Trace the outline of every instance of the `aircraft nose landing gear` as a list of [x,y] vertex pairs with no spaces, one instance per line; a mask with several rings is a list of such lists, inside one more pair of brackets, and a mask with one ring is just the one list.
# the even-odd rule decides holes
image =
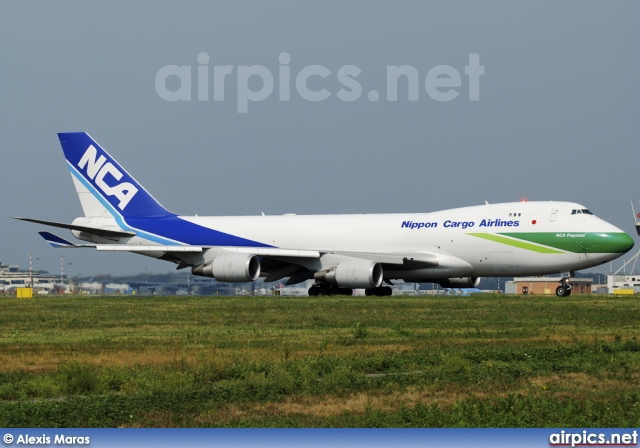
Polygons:
[[561,285],[556,288],[556,295],[560,297],[566,297],[570,295],[572,287],[569,283],[567,278],[564,278],[560,280],[559,284]]

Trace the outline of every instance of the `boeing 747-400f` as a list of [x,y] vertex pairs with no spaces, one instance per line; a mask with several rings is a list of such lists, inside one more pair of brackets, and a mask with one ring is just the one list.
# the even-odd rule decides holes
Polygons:
[[[351,294],[353,288],[365,288],[368,295],[390,295],[392,281],[399,279],[411,282],[434,282],[446,287],[474,287],[481,277],[539,275],[570,272],[603,264],[619,257],[633,247],[634,241],[628,234],[594,215],[585,206],[567,202],[519,202],[481,205],[427,213],[257,216],[186,216],[169,212],[85,132],[58,134],[85,216],[77,218],[70,224],[27,218],[19,219],[71,230],[74,237],[92,244],[75,244],[48,232],[40,234],[55,247],[71,248],[91,247],[101,251],[128,251],[172,262],[180,269],[190,267],[193,274],[211,277],[224,282],[250,282],[262,277],[269,282],[285,279],[288,285],[315,278],[315,283],[309,290],[310,295]],[[555,293],[561,296],[570,294],[570,285],[563,280]]]

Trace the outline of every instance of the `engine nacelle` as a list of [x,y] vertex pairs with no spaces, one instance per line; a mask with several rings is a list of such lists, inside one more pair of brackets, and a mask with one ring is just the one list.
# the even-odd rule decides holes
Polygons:
[[197,275],[212,277],[219,281],[226,282],[250,282],[255,280],[259,277],[261,268],[259,259],[256,255],[246,254],[228,254],[215,257],[213,260],[192,268],[192,274]]
[[379,262],[362,260],[364,261],[353,261],[341,262],[334,268],[324,271],[317,272],[313,275],[315,279],[325,281],[346,288],[375,288],[381,286],[383,279],[383,269]]
[[452,278],[442,279],[437,281],[442,287],[447,288],[475,288],[479,285],[481,278],[477,277],[460,277],[456,278]]

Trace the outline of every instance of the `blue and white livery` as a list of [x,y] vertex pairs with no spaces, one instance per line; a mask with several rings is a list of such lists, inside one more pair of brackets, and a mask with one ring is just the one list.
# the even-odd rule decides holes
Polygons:
[[[582,205],[565,202],[522,202],[491,204],[426,213],[336,215],[230,216],[184,216],[168,211],[89,135],[83,132],[58,134],[84,214],[69,224],[30,218],[15,218],[70,230],[76,238],[91,243],[78,245],[47,232],[40,233],[53,246],[59,248],[93,247],[99,251],[128,251],[174,262],[178,269],[190,267],[193,273],[229,282],[250,282],[262,277],[268,282],[287,278],[287,284],[295,284],[310,279],[317,281],[309,290],[310,295],[329,294],[350,294],[353,288],[365,288],[368,295],[390,295],[392,290],[383,284],[397,279],[415,282],[435,282],[447,287],[474,287],[481,276],[519,276],[569,272],[606,263],[629,251],[634,245],[632,238],[621,230],[595,216]],[[571,291],[567,283],[558,287],[557,295],[566,295]]]

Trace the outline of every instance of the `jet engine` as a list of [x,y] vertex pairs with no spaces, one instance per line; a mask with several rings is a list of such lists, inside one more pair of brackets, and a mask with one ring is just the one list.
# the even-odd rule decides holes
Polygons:
[[377,288],[382,284],[383,278],[383,269],[380,263],[372,261],[353,261],[341,262],[335,267],[328,270],[316,272],[314,275],[315,280],[325,281],[329,283],[336,284],[340,287],[347,288]]
[[261,268],[259,259],[256,255],[246,254],[228,254],[216,257],[212,260],[192,268],[192,273],[196,275],[212,277],[219,281],[226,282],[250,282],[255,280],[259,277]]
[[460,277],[456,278],[450,278],[442,279],[437,281],[442,287],[447,288],[475,288],[479,285],[481,278],[477,277]]

